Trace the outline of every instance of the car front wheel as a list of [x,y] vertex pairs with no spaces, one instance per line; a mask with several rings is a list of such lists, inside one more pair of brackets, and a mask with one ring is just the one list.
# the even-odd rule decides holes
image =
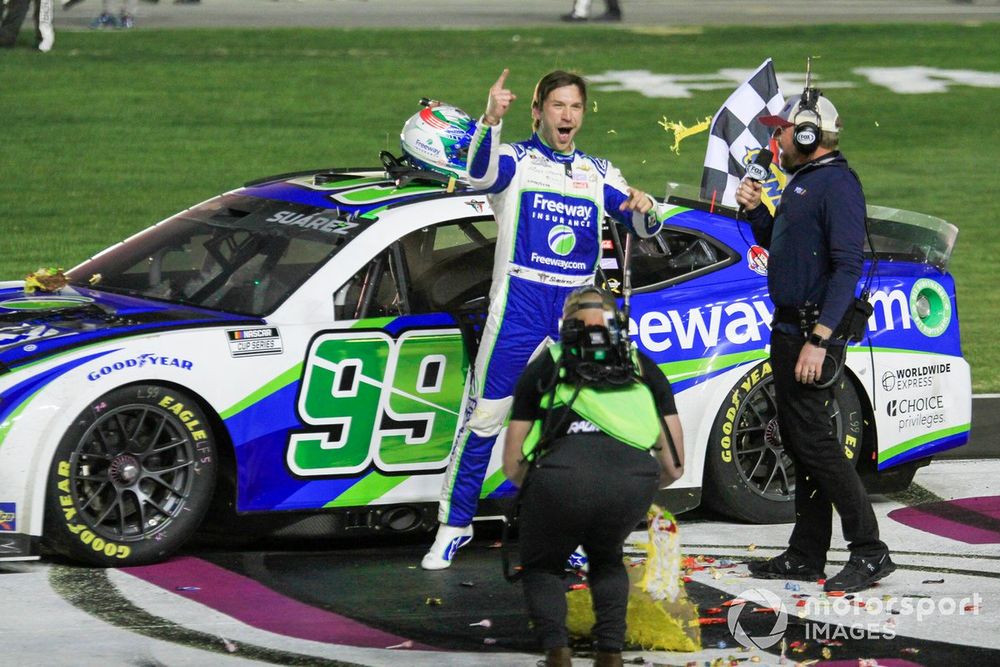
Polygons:
[[[714,421],[705,463],[707,492],[702,497],[710,507],[731,517],[753,523],[782,523],[794,521],[795,466],[784,448],[779,431],[771,363],[765,360],[745,373],[729,392]],[[863,422],[860,401],[851,382],[843,373],[834,388],[833,428],[846,456],[856,462],[861,449]]]
[[51,466],[46,495],[45,543],[74,560],[107,567],[127,566],[159,561],[174,552],[194,533],[208,509],[214,488],[217,464],[215,442],[206,416],[193,397],[175,389],[149,384],[139,384],[118,388],[93,401],[77,418],[61,439]]

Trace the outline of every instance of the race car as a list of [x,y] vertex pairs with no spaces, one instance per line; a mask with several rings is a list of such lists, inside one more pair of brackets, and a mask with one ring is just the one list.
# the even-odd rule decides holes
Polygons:
[[[160,561],[186,543],[209,512],[225,521],[270,514],[292,524],[322,516],[329,532],[356,530],[414,531],[431,528],[444,469],[464,412],[464,387],[486,309],[497,229],[486,196],[460,185],[391,176],[384,165],[370,169],[309,171],[258,180],[187,209],[115,245],[66,272],[67,284],[33,291],[21,281],[0,284],[0,559],[29,559],[51,549],[79,561],[111,567]],[[766,285],[767,255],[734,211],[672,194],[666,201],[668,220],[658,236],[635,242],[631,260],[630,332],[635,343],[663,368],[673,385],[687,443],[686,474],[659,499],[677,512],[705,503],[745,522],[790,521],[796,474],[778,435],[767,346],[772,309]],[[961,352],[955,285],[946,267],[958,232],[952,224],[925,216],[872,208],[870,228],[878,258],[870,299],[874,308],[863,340],[851,345],[837,387],[837,435],[873,490],[905,487],[933,454],[967,442],[971,410],[970,372]],[[597,282],[621,291],[624,243],[615,226],[606,225]],[[481,516],[496,516],[498,502],[511,495],[496,447],[482,492]]]

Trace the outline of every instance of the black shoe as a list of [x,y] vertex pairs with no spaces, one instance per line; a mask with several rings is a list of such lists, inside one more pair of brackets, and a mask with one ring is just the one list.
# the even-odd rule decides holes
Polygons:
[[752,577],[768,579],[783,579],[807,581],[814,581],[825,578],[825,573],[821,570],[813,568],[795,553],[788,551],[766,561],[758,561],[749,563],[748,568]]
[[73,6],[83,1],[84,0],[62,0],[61,5],[63,10],[68,10]]
[[572,13],[565,14],[560,17],[562,21],[569,22],[584,22],[589,19],[585,16],[578,16],[571,12]]
[[876,558],[869,558],[857,556],[851,556],[848,562],[841,572],[826,581],[824,585],[824,591],[829,592],[833,591],[852,592],[860,591],[868,588],[878,581],[895,571],[896,567],[887,552],[880,557]]
[[605,22],[618,22],[622,21],[622,14],[619,12],[607,12],[603,14],[598,16],[593,19],[594,21]]

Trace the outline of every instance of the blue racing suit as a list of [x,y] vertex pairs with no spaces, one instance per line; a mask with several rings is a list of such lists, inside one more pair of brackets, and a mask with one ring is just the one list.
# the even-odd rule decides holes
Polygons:
[[629,197],[628,185],[618,170],[607,161],[576,151],[567,155],[552,150],[536,134],[526,141],[510,144],[500,144],[500,125],[492,127],[480,119],[470,145],[468,168],[471,185],[486,192],[498,224],[498,233],[488,315],[468,389],[466,420],[457,435],[442,490],[438,516],[440,523],[460,527],[471,524],[495,442],[511,407],[514,385],[533,353],[548,339],[559,340],[558,324],[566,296],[576,288],[593,283],[595,268],[601,256],[601,223],[606,213],[641,237],[654,236],[663,224],[657,207],[647,215],[618,210]]

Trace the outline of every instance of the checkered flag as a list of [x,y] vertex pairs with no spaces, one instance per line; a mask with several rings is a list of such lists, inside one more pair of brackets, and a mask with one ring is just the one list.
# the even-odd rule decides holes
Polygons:
[[735,193],[739,183],[746,173],[746,167],[760,148],[768,144],[771,131],[756,120],[761,115],[776,114],[783,108],[784,100],[779,88],[772,60],[768,57],[752,75],[731,94],[712,120],[701,186],[701,197],[724,206],[736,208]]

